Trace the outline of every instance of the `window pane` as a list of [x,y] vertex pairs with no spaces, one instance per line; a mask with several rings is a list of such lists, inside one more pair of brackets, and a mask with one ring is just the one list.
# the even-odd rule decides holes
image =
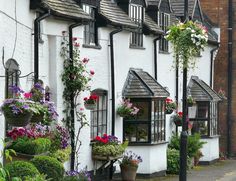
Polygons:
[[137,120],[141,120],[148,121],[149,119],[149,102],[133,102],[133,103],[139,110],[137,117]]

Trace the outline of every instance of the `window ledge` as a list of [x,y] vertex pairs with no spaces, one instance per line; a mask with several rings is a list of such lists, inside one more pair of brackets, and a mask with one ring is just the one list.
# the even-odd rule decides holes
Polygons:
[[89,48],[98,49],[102,49],[101,45],[93,45],[83,44],[82,47],[85,48]]
[[162,141],[164,142],[152,143],[140,143],[142,142],[138,143],[139,142],[135,143],[130,142],[128,146],[153,146],[157,145],[168,144],[168,142],[166,141]]
[[132,45],[130,45],[129,48],[134,49],[145,50],[146,48]]
[[159,50],[159,53],[162,54],[171,54],[171,53],[167,51],[163,51]]

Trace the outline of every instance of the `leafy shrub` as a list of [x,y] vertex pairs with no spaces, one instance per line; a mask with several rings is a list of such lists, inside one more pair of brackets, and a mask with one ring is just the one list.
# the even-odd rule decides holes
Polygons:
[[168,149],[167,152],[167,173],[172,174],[178,174],[179,172],[180,167],[179,166],[180,155],[179,154],[179,150],[173,149]]
[[12,162],[6,165],[6,171],[7,169],[9,173],[11,178],[14,177],[20,177],[22,179],[27,176],[34,177],[34,176],[39,174],[39,172],[35,166],[31,163],[23,161],[16,161]]
[[31,161],[36,167],[39,171],[41,173],[47,175],[47,178],[52,178],[53,181],[58,181],[62,180],[64,173],[64,168],[61,162],[60,163],[57,159],[47,156],[35,156]]
[[[191,158],[197,155],[198,154],[198,150],[202,148],[203,144],[205,144],[205,142],[201,141],[200,138],[201,138],[199,134],[193,134],[195,135],[188,136],[188,138],[187,143],[188,141],[187,148],[187,153],[190,158]],[[171,139],[170,144],[167,146],[171,149],[181,150],[180,149],[180,137],[178,136],[173,136]]]
[[41,174],[37,175],[33,177],[27,176],[24,178],[24,181],[48,181],[51,179],[47,179],[46,176],[47,175]]
[[63,149],[56,150],[55,152],[51,153],[50,154],[51,157],[55,158],[62,163],[67,162],[65,161],[69,160],[69,157],[71,153],[71,148],[69,145],[67,148]]
[[23,138],[19,138],[15,141],[13,143],[11,147],[13,149],[17,152],[22,153],[28,154],[32,155],[39,154],[49,151],[51,144],[51,143],[50,139],[46,138],[42,138],[32,139],[24,137]]

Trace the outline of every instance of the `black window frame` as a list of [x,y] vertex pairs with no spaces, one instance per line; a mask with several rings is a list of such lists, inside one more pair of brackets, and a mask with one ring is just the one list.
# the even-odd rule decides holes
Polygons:
[[[170,26],[170,15],[171,14],[167,13],[161,11],[158,11],[158,24],[163,31],[166,32],[167,32],[168,27]],[[159,41],[159,52],[162,53],[169,53],[169,43],[163,36]]]
[[133,48],[143,48],[143,27],[144,11],[144,7],[142,5],[138,4],[129,3],[129,16],[133,22],[138,25],[137,31],[135,32],[131,32],[130,39],[130,47]]
[[9,90],[10,86],[18,86],[19,84],[19,73],[20,75],[19,65],[16,60],[12,59],[10,59],[6,62],[5,67],[6,67],[5,72],[6,79],[5,80],[5,97],[7,98],[11,98],[15,96],[13,92],[11,92],[10,88]]
[[[85,47],[92,46],[90,47],[95,46],[93,47],[99,46],[98,39],[98,27],[96,21],[97,14],[98,12],[97,7],[89,4],[83,3],[82,5],[82,9],[92,17],[92,20],[86,25],[84,25],[84,30],[83,34],[84,38],[83,46]],[[89,8],[89,12],[84,8]]]
[[[108,125],[108,91],[101,89],[96,89],[92,91],[92,94],[95,94],[100,97],[99,98],[98,100],[96,109],[90,111],[90,121],[91,119],[90,126],[90,137],[92,141],[96,136],[101,136],[105,133],[107,133]],[[105,109],[102,104],[102,109],[100,109],[100,102],[98,101],[104,101],[105,105]],[[102,121],[99,121],[99,116],[101,113],[102,111]],[[93,114],[96,114],[96,120],[92,118],[94,118]],[[105,123],[103,119],[103,118],[105,117]],[[98,124],[101,122],[103,124]],[[96,121],[96,125],[95,123]],[[96,128],[96,132],[95,130]]]
[[[142,120],[136,117],[132,118],[134,119],[129,119],[123,118],[123,141],[127,140],[129,141],[129,145],[150,144],[160,144],[166,142],[166,124],[165,103],[165,98],[130,98],[130,102],[132,102],[135,106],[139,102],[145,102],[147,103],[148,111],[148,116],[147,120]],[[161,114],[157,114],[158,116],[162,115],[161,119],[153,119],[152,116],[152,111],[154,107],[153,103],[154,102],[152,101],[161,103],[159,108],[162,107],[162,109]],[[139,129],[140,131],[140,125],[143,126],[143,125],[147,125],[147,136],[146,140],[142,140],[138,137],[140,137]],[[135,128],[135,136],[129,137],[129,135],[127,135],[127,129],[126,131],[127,126],[134,126]],[[132,138],[134,138],[137,140],[132,140]]]
[[[193,125],[192,124],[191,134],[198,133],[204,138],[205,137],[219,136],[218,135],[219,130],[218,123],[218,116],[219,118],[218,111],[218,102],[212,101],[196,101],[197,110],[195,118],[190,118],[190,120]],[[205,125],[204,129],[201,125],[202,124],[202,125],[206,124]],[[207,109],[205,110],[204,111],[204,106]],[[207,131],[207,132],[205,135],[204,132]],[[202,115],[199,115],[199,111],[200,113]]]

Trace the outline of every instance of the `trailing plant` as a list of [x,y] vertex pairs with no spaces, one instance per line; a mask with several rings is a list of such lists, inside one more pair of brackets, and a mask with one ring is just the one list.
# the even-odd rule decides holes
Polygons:
[[[77,38],[73,38],[73,56],[74,57],[70,58],[69,53],[70,53],[69,48],[69,42],[66,36],[66,32],[64,30],[61,44],[61,56],[64,60],[63,66],[62,81],[64,86],[63,95],[65,108],[64,110],[65,116],[64,121],[69,130],[71,136],[72,154],[72,158],[75,153],[76,160],[76,170],[78,170],[79,161],[78,163],[79,152],[82,142],[80,139],[80,133],[83,128],[88,125],[85,114],[83,113],[83,109],[79,109],[80,104],[79,103],[78,97],[83,91],[90,90],[89,83],[91,79],[94,74],[93,70],[88,71],[86,67],[87,63],[89,62],[89,58],[80,59],[79,43],[77,42]],[[76,121],[79,121],[77,133],[74,139],[75,126],[71,116],[71,112],[75,112]],[[73,104],[70,104],[72,100]],[[74,162],[73,158],[71,161]]]
[[173,46],[175,56],[178,57],[179,65],[180,65],[184,68],[193,68],[195,67],[195,63],[194,58],[197,54],[199,54],[201,50],[204,50],[204,48],[207,44],[208,37],[207,33],[207,29],[199,23],[191,21],[188,21],[184,23],[179,22],[179,23],[170,27],[166,34],[165,38],[171,42]]
[[9,174],[11,178],[14,177],[20,177],[22,179],[27,176],[34,177],[34,176],[39,174],[39,172],[35,166],[31,163],[24,161],[16,161],[9,163],[5,166],[6,170],[8,170]]
[[133,105],[134,104],[130,102],[130,99],[123,99],[121,103],[118,107],[117,110],[117,114],[122,117],[127,118],[131,118],[137,115],[139,111],[139,109]]
[[51,178],[54,181],[59,181],[63,179],[64,173],[64,168],[61,162],[60,163],[57,159],[47,156],[35,156],[31,161],[31,163],[33,163],[40,173],[43,174],[47,175],[47,178]]
[[71,147],[69,146],[64,149],[60,149],[55,151],[56,152],[50,153],[50,156],[55,158],[59,161],[63,163],[67,161],[68,159],[69,161],[69,157],[71,153]]

